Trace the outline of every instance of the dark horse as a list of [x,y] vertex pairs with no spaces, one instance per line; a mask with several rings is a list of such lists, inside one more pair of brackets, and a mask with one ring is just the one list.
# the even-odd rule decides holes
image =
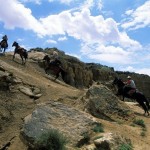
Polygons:
[[19,46],[20,45],[16,42],[15,42],[12,44],[12,48],[14,45],[15,48],[13,58],[14,61],[15,55],[16,53],[19,54],[22,60],[22,64],[25,64],[26,62],[27,57],[28,59],[28,54],[27,50]]
[[8,44],[7,41],[3,40],[0,42],[0,51],[4,50],[3,51],[4,54],[6,52],[4,51],[8,48]]
[[122,80],[116,77],[113,82],[113,85],[117,85],[118,91],[116,95],[122,95],[123,97],[123,102],[125,97],[132,99],[135,99],[143,109],[145,111],[144,115],[145,114],[147,113],[149,116],[149,111],[150,107],[149,103],[145,96],[140,92],[137,91],[132,94],[132,96],[128,95],[128,93],[130,89],[127,87],[125,87],[125,85]]
[[46,74],[48,74],[48,72],[46,71],[50,70],[54,73],[52,74],[55,74],[55,79],[53,80],[56,80],[59,76],[61,72],[62,79],[64,80],[65,79],[65,75],[66,73],[63,68],[62,68],[60,64],[62,63],[58,60],[53,61],[55,62],[50,62],[50,57],[47,55],[45,55],[43,59],[45,62],[45,67],[46,65],[45,70]]

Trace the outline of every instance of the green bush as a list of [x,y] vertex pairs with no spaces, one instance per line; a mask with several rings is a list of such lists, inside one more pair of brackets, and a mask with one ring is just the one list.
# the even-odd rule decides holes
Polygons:
[[34,149],[39,150],[65,150],[65,146],[67,143],[67,139],[61,134],[56,130],[52,129],[50,130],[49,130],[44,133],[39,137],[37,139],[35,142],[35,146],[36,148]]
[[94,132],[104,132],[103,125],[100,123],[96,123],[93,129]]
[[131,144],[126,144],[124,143],[120,145],[119,150],[133,150],[133,148]]
[[134,120],[134,123],[144,128],[146,127],[144,121],[141,119],[137,120]]
[[144,137],[145,135],[146,137],[145,131],[142,131],[140,135]]

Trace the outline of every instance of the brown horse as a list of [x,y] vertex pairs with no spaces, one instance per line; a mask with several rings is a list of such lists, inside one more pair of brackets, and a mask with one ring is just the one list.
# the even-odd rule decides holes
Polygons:
[[6,40],[2,40],[0,43],[0,51],[4,50],[3,51],[3,54],[5,54],[5,50],[8,48],[8,44]]
[[118,90],[117,94],[116,94],[117,96],[121,95],[123,96],[123,100],[124,102],[124,97],[130,98],[131,99],[135,99],[143,109],[145,113],[144,114],[148,113],[146,114],[150,115],[149,114],[150,105],[148,100],[143,93],[142,93],[138,91],[134,92],[132,96],[128,95],[128,91],[129,91],[128,87],[125,87],[125,85],[123,81],[119,78],[115,77],[115,78],[112,84],[117,86]]
[[48,74],[48,70],[52,71],[53,73],[54,75],[55,73],[55,79],[53,80],[56,80],[59,76],[60,74],[60,72],[63,80],[65,79],[65,75],[66,73],[62,67],[60,66],[61,62],[58,60],[53,61],[55,62],[50,62],[50,58],[47,54],[46,56],[44,56],[43,60],[46,62],[45,65],[46,66],[45,69],[46,74]]
[[15,55],[16,53],[19,54],[22,60],[22,64],[25,64],[26,62],[27,57],[28,59],[28,54],[27,50],[19,46],[20,45],[16,42],[15,42],[12,44],[12,48],[14,45],[15,48],[13,58],[14,61]]

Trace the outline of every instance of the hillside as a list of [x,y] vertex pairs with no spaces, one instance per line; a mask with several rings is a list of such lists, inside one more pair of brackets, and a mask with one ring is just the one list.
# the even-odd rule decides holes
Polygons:
[[[41,56],[37,53],[31,54],[29,52],[29,58],[30,58],[25,66],[21,65],[20,62],[21,62],[19,57],[16,58],[16,61],[12,61],[12,54],[7,54],[4,56],[0,56],[0,71],[4,70],[9,73],[9,78],[13,78],[13,83],[10,87],[10,92],[7,88],[7,84],[3,82],[1,77],[0,94],[0,140],[0,149],[4,144],[9,143],[8,150],[27,150],[28,148],[20,137],[20,131],[24,123],[24,118],[30,114],[36,109],[39,104],[47,102],[60,102],[71,108],[73,107],[80,112],[85,111],[85,101],[84,96],[88,89],[86,86],[82,86],[84,82],[80,84],[80,80],[78,77],[78,82],[74,81],[67,80],[71,85],[67,84],[61,80],[53,81],[53,77],[51,77],[45,74],[44,69],[39,66],[38,62],[33,59],[33,57],[39,60]],[[116,121],[110,121],[100,118],[96,119],[104,125],[104,131],[107,133],[114,132],[127,138],[130,139],[133,146],[135,150],[149,150],[150,142],[150,118],[147,116],[143,116],[143,110],[138,106],[133,103],[127,103],[127,105],[134,113],[134,117],[143,120],[147,128],[144,132],[144,136],[140,136],[143,131],[140,126],[131,126],[133,120],[129,118],[126,122],[123,118],[121,122],[116,114],[111,116]],[[37,95],[31,95],[25,94],[20,90],[24,88],[29,89],[34,89],[37,93]],[[111,73],[106,72],[111,76],[106,78],[105,83],[99,81],[106,85],[111,82],[115,72],[111,71]],[[104,79],[105,72],[103,71],[103,76],[101,73],[101,79]],[[90,83],[90,79],[84,80]],[[85,149],[85,146],[84,146],[79,149]],[[96,82],[99,80],[93,82],[90,86]],[[42,94],[38,97],[37,96],[38,94]],[[81,62],[80,62],[83,66],[85,65]]]

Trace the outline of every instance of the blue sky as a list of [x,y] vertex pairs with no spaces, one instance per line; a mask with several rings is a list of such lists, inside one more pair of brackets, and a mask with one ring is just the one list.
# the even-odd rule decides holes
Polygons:
[[150,75],[150,4],[150,0],[75,0],[0,0],[0,37],[7,33],[9,46],[8,51],[14,50],[11,46],[13,41],[17,41],[19,44],[27,49],[39,47],[44,48],[50,47],[55,47],[63,51],[67,54],[77,57],[84,62],[91,62],[98,63],[112,67],[116,70],[128,71]]

